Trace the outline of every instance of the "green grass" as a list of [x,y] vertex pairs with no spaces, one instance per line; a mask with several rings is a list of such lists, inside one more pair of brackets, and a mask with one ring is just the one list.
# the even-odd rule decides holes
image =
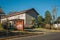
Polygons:
[[0,31],[3,30],[4,30],[2,24],[0,24]]

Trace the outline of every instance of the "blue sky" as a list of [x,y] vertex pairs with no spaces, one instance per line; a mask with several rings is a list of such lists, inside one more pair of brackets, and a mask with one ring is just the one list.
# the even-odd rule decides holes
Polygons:
[[60,0],[0,0],[0,5],[5,13],[8,14],[10,12],[20,11],[32,8],[35,8],[38,13],[42,16],[44,17],[45,13],[45,11],[49,10],[51,13],[52,15],[52,9],[55,5],[57,9],[57,16],[60,16]]

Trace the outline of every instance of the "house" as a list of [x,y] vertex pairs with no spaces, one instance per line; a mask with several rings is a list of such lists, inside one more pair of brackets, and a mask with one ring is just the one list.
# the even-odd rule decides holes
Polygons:
[[53,26],[56,28],[60,29],[60,21],[55,21]]
[[0,24],[1,22],[1,18],[5,16],[6,16],[1,7],[0,8]]
[[34,8],[30,8],[32,9],[25,10],[18,12],[10,12],[7,16],[2,18],[1,21],[1,23],[7,20],[8,18],[9,22],[12,22],[10,23],[14,24],[14,22],[10,20],[16,20],[17,19],[24,20],[24,27],[30,27],[32,25],[32,21],[35,20],[37,21],[35,22],[39,21],[37,19],[39,14],[37,12]]

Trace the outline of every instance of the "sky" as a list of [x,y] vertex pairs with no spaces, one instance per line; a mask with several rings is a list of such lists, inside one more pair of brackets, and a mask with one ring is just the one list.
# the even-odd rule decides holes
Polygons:
[[32,8],[34,8],[41,16],[45,17],[45,13],[47,10],[51,12],[52,15],[52,11],[53,7],[57,6],[56,7],[56,12],[57,16],[60,16],[60,0],[0,0],[0,5],[5,13],[8,14],[10,12],[15,12],[16,11],[17,12],[25,10]]

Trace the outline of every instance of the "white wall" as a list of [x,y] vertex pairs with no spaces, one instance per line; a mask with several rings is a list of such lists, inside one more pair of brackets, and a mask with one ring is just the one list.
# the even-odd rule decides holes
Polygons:
[[2,20],[1,18],[1,24],[2,22],[7,20],[7,18],[3,18]]
[[25,14],[21,14],[19,15],[8,17],[8,20],[17,19],[25,19]]
[[60,24],[54,24],[55,29],[56,28],[60,27]]
[[24,13],[22,14],[13,16],[6,18],[1,19],[1,22],[6,20],[9,19],[7,20],[18,19],[23,19],[24,21],[24,25],[25,23],[26,16],[25,18],[26,14]]

